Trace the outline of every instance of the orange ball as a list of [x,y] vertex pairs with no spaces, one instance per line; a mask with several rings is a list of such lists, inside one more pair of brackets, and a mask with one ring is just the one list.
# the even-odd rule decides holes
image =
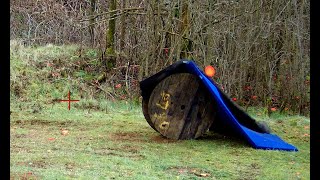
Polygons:
[[213,77],[214,76],[216,71],[215,71],[214,67],[213,67],[209,65],[205,67],[205,74],[210,77]]

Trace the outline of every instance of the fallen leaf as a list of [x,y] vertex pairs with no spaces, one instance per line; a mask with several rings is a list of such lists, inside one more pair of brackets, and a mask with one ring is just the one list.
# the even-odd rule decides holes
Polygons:
[[259,96],[254,95],[253,94],[252,99],[256,100],[258,97]]
[[197,176],[202,177],[207,177],[211,175],[208,173],[204,173],[192,172]]
[[201,173],[200,176],[203,177],[207,177],[211,175],[208,173]]
[[186,170],[185,169],[181,169],[177,171],[181,174],[186,172]]
[[33,174],[32,172],[26,172],[28,173],[24,173],[24,178],[27,178]]
[[49,141],[54,141],[56,139],[54,138],[48,138]]
[[69,134],[69,131],[67,130],[61,130],[61,135],[65,135],[64,136]]

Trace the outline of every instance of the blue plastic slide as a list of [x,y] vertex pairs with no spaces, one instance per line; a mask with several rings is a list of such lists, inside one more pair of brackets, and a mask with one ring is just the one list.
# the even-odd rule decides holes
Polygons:
[[220,95],[219,89],[215,85],[197,66],[193,61],[182,61],[186,64],[186,68],[190,71],[190,73],[198,76],[213,96],[216,101],[218,105],[220,116],[226,121],[228,121],[228,124],[232,126],[235,130],[235,131],[240,133],[253,147],[258,149],[275,150],[298,151],[298,149],[294,146],[285,142],[279,137],[277,135],[265,133],[260,133],[252,130],[246,127],[241,125],[231,112],[224,102]]

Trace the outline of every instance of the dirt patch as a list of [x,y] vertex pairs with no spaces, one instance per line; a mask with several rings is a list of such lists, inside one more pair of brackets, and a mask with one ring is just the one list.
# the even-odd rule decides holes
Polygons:
[[37,160],[39,161],[34,161],[30,163],[29,162],[29,166],[37,168],[46,168],[48,166],[47,162],[46,162],[43,160]]
[[27,138],[27,134],[14,134],[10,136],[12,137],[10,138]]
[[65,166],[65,167],[67,170],[71,170],[75,168],[76,164],[71,162],[70,163],[66,163]]
[[230,155],[239,157],[241,155],[241,151],[236,149],[233,149],[229,152],[227,153],[230,154]]
[[23,180],[34,180],[41,179],[41,178],[35,175],[31,172],[25,172],[27,173],[17,174],[10,174],[10,180],[14,180],[18,179]]
[[74,122],[61,121],[43,120],[36,119],[32,120],[19,120],[13,121],[12,120],[11,125],[49,125],[66,126],[74,126],[77,124]]
[[25,144],[28,142],[32,144],[36,143],[40,143],[45,139],[47,139],[45,137],[51,134],[52,134],[52,130],[50,130],[50,128],[38,126],[32,126],[28,127],[19,127],[15,130],[12,130],[10,134],[11,140],[11,146],[13,149],[17,148],[13,145],[22,145],[26,147],[30,146],[30,144]]
[[122,147],[118,149],[122,151],[124,152],[131,153],[135,154],[139,152],[140,148],[135,146],[123,145],[125,146],[120,146]]
[[162,143],[177,143],[182,141],[180,140],[169,139],[160,135],[156,135],[156,136],[151,137],[151,141],[161,144]]
[[182,167],[171,167],[167,169],[170,171],[172,171],[179,174],[189,174],[196,175],[196,176],[205,178],[206,177],[213,179],[214,179],[216,178],[212,176],[211,173],[205,170],[200,169],[196,168]]
[[116,133],[110,134],[109,138],[112,140],[119,141],[136,141],[134,142],[138,141],[139,142],[144,141],[143,136],[142,134],[135,132],[119,132],[121,133]]
[[242,176],[237,179],[239,180],[253,180],[257,179],[257,177],[260,173],[260,168],[261,168],[259,164],[255,163],[251,163],[250,165],[242,166],[244,168],[241,168],[238,172],[239,176],[240,175]]
[[14,145],[10,145],[10,153],[14,153],[12,154],[17,153],[29,153],[33,152],[29,149],[27,149],[27,147],[17,145],[13,144]]
[[106,154],[109,154],[109,152],[120,152],[131,153],[135,154],[139,152],[140,150],[140,148],[136,146],[127,145],[123,145],[123,146],[112,148],[102,148],[97,150],[96,152],[99,151],[106,152]]
[[114,151],[108,148],[100,148],[102,149],[98,149],[94,150],[94,153],[98,155],[104,156],[107,155],[111,155],[116,154],[112,152]]
[[49,164],[43,160],[35,160],[37,161],[27,162],[17,162],[16,164],[20,166],[27,166],[37,168],[41,168],[45,169],[47,168]]
[[98,149],[94,151],[95,154],[103,156],[113,156],[124,157],[136,159],[143,159],[144,157],[143,155],[139,154],[138,155],[138,151],[134,149],[128,149],[106,148],[101,148],[103,149]]
[[18,133],[14,131],[10,132],[12,133],[10,134],[12,139],[18,138],[16,139],[31,138],[33,139],[39,136],[39,131],[38,131],[34,129],[29,129],[27,130],[26,131],[26,132],[18,134]]

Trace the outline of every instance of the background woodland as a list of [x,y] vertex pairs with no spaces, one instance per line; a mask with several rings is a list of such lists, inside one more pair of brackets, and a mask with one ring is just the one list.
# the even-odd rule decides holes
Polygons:
[[[79,66],[84,71],[92,72],[98,75],[92,82],[96,84],[97,90],[108,94],[116,93],[111,91],[106,92],[107,87],[114,87],[120,84],[124,87],[124,92],[128,98],[139,98],[139,82],[176,61],[183,59],[193,59],[201,68],[210,64],[216,68],[216,74],[213,78],[226,93],[235,101],[244,107],[253,106],[265,106],[270,112],[274,107],[281,112],[289,110],[299,114],[309,115],[310,87],[310,31],[310,2],[306,0],[240,0],[236,1],[204,0],[197,1],[189,0],[170,1],[166,0],[108,0],[12,0],[10,7],[10,39],[17,40],[24,46],[42,46],[48,44],[62,45],[75,44],[79,45],[77,56],[81,61]],[[88,48],[96,50],[99,63],[94,66],[88,66],[84,52]]]

